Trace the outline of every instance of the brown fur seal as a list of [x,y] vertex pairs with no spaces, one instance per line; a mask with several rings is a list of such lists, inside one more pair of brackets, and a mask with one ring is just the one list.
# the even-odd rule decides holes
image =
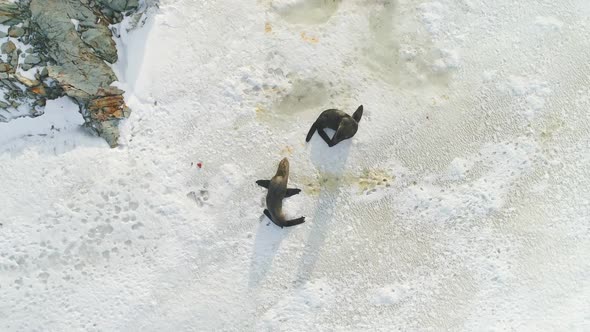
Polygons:
[[[312,126],[309,131],[306,138],[306,142],[309,142],[316,130],[325,142],[331,147],[346,139],[352,138],[356,133],[358,129],[358,123],[360,122],[363,112],[363,105],[360,105],[354,113],[352,117],[344,112],[336,109],[329,109],[322,112]],[[323,128],[329,128],[336,131],[331,140],[325,132]]]
[[289,173],[289,162],[287,158],[283,158],[280,162],[275,176],[270,180],[259,180],[255,182],[261,186],[268,189],[266,200],[267,209],[264,210],[264,213],[272,222],[281,227],[288,227],[297,225],[305,222],[305,217],[290,220],[286,220],[285,216],[282,210],[282,199],[297,194],[302,190],[293,188],[287,188],[287,185]]

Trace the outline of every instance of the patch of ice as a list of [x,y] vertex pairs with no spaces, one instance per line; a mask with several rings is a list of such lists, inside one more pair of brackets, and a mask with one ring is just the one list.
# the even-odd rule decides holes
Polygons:
[[412,294],[408,286],[402,285],[389,285],[373,290],[372,294],[370,297],[370,302],[375,305],[379,306],[386,305],[394,305],[399,303]]
[[72,18],[71,21],[74,26],[76,31],[79,31],[79,27],[80,21],[76,19]]
[[442,3],[438,1],[428,2],[420,4],[418,7],[421,15],[422,21],[428,31],[433,35],[438,35],[443,32],[443,28],[442,24],[448,11],[447,7],[445,7]]
[[453,159],[453,160],[447,169],[447,175],[442,177],[454,181],[461,180],[465,179],[467,172],[471,169],[474,164],[474,160],[469,160],[457,157]]
[[442,72],[446,72],[450,70],[458,68],[460,65],[460,57],[458,51],[453,49],[441,49],[440,51],[441,55],[440,58],[435,60],[433,66],[435,71]]
[[546,98],[551,95],[552,91],[548,82],[524,76],[510,75],[506,81],[498,84],[498,88],[502,91],[507,92],[507,93],[523,103],[523,113],[530,118],[532,117],[544,108]]
[[327,310],[336,296],[332,287],[326,280],[320,279],[305,284],[299,288],[295,289],[293,293],[287,295],[263,314],[261,320],[257,325],[257,330],[267,331],[286,330],[298,330],[312,328],[314,327],[314,322],[308,318],[312,312]]
[[535,19],[535,24],[539,26],[547,28],[558,31],[559,30],[563,27],[564,23],[560,20],[552,16],[537,16]]

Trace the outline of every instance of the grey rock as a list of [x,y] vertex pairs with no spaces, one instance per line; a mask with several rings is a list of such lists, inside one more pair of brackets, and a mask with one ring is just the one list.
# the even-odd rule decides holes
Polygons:
[[21,27],[13,26],[8,29],[8,34],[10,37],[17,38],[23,36],[25,33],[25,29]]
[[[110,40],[103,49],[111,47],[106,58],[101,57],[101,53],[89,47],[89,43],[98,45],[98,41],[105,41],[105,39],[93,38],[94,34],[90,31],[97,30],[110,37],[110,31],[105,24],[96,24],[96,17],[90,9],[84,6],[77,0],[62,0],[49,3],[43,0],[31,0],[30,7],[33,22],[38,25],[41,30],[46,32],[47,55],[57,63],[48,67],[49,76],[58,81],[65,89],[66,94],[81,102],[89,100],[100,88],[108,85],[117,79],[110,67],[104,63],[103,59],[113,60],[113,55],[116,60],[116,50],[114,41]],[[68,17],[79,19],[81,26],[88,27],[87,34],[88,40],[82,41]]]
[[8,3],[4,1],[0,3],[0,24],[11,25],[16,25],[22,21],[21,17],[22,13],[18,5],[14,3]]
[[107,7],[106,8],[102,8],[101,11],[102,14],[108,17],[112,17],[114,13],[113,10]]
[[0,107],[1,109],[5,109],[9,107],[10,105],[2,101],[0,101]]
[[38,64],[41,60],[39,56],[33,54],[29,54],[25,57],[24,62],[26,64],[32,64],[30,65]]
[[8,36],[8,34],[2,31],[0,31],[0,38],[4,38]]
[[123,12],[129,10],[137,9],[138,5],[139,5],[138,0],[97,0],[97,2],[115,11],[119,12]]
[[[1,45],[0,50],[8,55],[5,66],[6,72],[0,72],[1,83],[0,89],[9,93],[4,94],[7,102],[13,105],[31,105],[31,110],[18,116],[35,116],[41,113],[46,101],[65,95],[71,97],[79,106],[88,127],[92,128],[112,146],[116,146],[119,136],[118,125],[120,120],[129,116],[130,110],[125,104],[122,90],[110,86],[117,78],[113,71],[107,63],[115,63],[118,58],[117,51],[110,25],[123,19],[123,11],[128,15],[134,15],[133,11],[139,7],[139,0],[21,0],[17,3],[4,4],[5,0],[0,0],[0,21],[12,26],[9,32],[11,36],[19,38],[20,42],[34,46],[23,52],[19,51],[12,42]],[[21,69],[28,70],[36,67],[40,69],[33,81],[14,72],[20,54],[24,59],[20,65]],[[0,114],[0,121],[8,121],[5,115],[16,111],[12,109]],[[72,18],[80,22],[77,30],[72,22]],[[20,22],[23,24],[18,27],[13,26]]]
[[111,33],[105,34],[105,31],[101,29],[90,29],[82,32],[81,37],[84,42],[96,51],[102,58],[110,63],[116,62],[118,57],[116,48]]
[[[112,146],[116,146],[119,135],[117,125],[120,119],[128,116],[129,110],[121,97],[115,97],[123,93],[109,89],[110,84],[116,80],[116,76],[112,70],[104,61],[112,63],[117,61],[117,50],[109,27],[109,23],[106,19],[99,20],[95,13],[78,0],[64,0],[48,2],[44,0],[30,0],[31,21],[45,33],[44,43],[48,50],[46,55],[52,59],[52,65],[46,67],[48,77],[58,82],[65,94],[73,98],[79,105],[84,113],[88,113],[85,117],[88,126],[92,128]],[[80,31],[76,31],[74,26],[69,19],[74,18],[79,21]],[[106,107],[96,107],[102,104]],[[52,93],[45,90],[47,94]],[[110,10],[115,10],[109,6]]]
[[17,52],[14,52],[8,56],[8,61],[13,67],[17,67],[18,65],[18,56],[20,51],[18,50],[15,51]]

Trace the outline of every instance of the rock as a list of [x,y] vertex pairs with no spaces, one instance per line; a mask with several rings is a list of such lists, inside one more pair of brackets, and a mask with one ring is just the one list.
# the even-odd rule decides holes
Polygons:
[[110,63],[115,63],[118,58],[117,52],[116,45],[109,30],[108,36],[105,32],[98,29],[90,29],[82,32],[81,37],[84,42],[95,50],[102,58]]
[[19,53],[18,49],[15,53],[13,53],[7,57],[8,61],[14,68],[18,67],[18,51]]
[[5,109],[9,107],[10,105],[2,101],[0,101],[0,109]]
[[32,64],[30,65],[38,64],[41,60],[39,56],[32,54],[30,54],[25,57],[24,62],[26,64]]
[[41,98],[37,100],[35,104],[39,106],[45,106],[46,104],[46,100],[45,98]]
[[[47,51],[46,55],[51,59],[51,66],[46,67],[46,75],[56,81],[61,88],[58,92],[74,98],[84,112],[87,124],[96,130],[100,136],[104,137],[111,146],[116,146],[118,138],[118,131],[117,126],[119,119],[127,117],[130,109],[125,105],[121,90],[109,86],[116,80],[116,76],[110,67],[105,62],[115,63],[118,59],[116,47],[108,22],[100,13],[92,10],[79,0],[62,0],[58,1],[30,0],[30,6],[32,26],[36,26],[45,33],[46,38],[42,41]],[[115,12],[121,8],[132,8],[135,1],[110,2],[105,13]],[[50,100],[55,92],[45,86],[35,86],[35,92],[39,95],[46,94]],[[71,19],[79,21],[80,31],[76,31]],[[93,5],[91,0],[89,6]]]
[[10,37],[17,38],[23,36],[25,33],[25,29],[21,27],[13,26],[8,29],[8,34]]
[[4,37],[8,36],[8,34],[2,31],[0,31],[0,38],[6,38]]
[[120,119],[116,119],[114,120],[109,120],[92,124],[93,128],[98,132],[100,136],[104,138],[111,147],[116,147],[118,144],[118,140],[120,136],[118,126]]
[[15,25],[21,22],[21,11],[18,5],[13,3],[8,3],[5,1],[0,4],[0,24],[11,25]]
[[45,88],[42,84],[39,84],[39,85],[32,87],[31,90],[34,94],[42,96],[47,96],[47,92]]
[[10,64],[6,63],[0,63],[0,72],[7,72],[11,71],[13,67]]
[[102,8],[101,11],[102,14],[108,17],[112,17],[114,12],[113,11],[113,10],[107,7],[106,8]]
[[[32,46],[22,53],[13,42],[6,42],[0,46],[0,51],[8,55],[5,61],[0,61],[0,76],[3,80],[0,86],[0,93],[8,91],[5,95],[6,101],[18,105],[32,105],[38,112],[28,111],[28,116],[34,116],[42,113],[42,108],[46,101],[65,95],[69,96],[78,104],[88,127],[92,128],[112,146],[116,146],[119,137],[118,126],[119,121],[129,116],[130,110],[126,105],[123,96],[124,91],[110,85],[117,79],[111,67],[106,63],[116,63],[118,56],[110,25],[123,19],[122,13],[132,14],[131,10],[138,9],[139,0],[21,0],[16,3],[8,3],[4,0],[0,0],[0,22],[11,26],[8,31],[8,35]],[[18,65],[24,70],[38,68],[34,81],[14,72]],[[72,24],[72,20],[76,20],[79,30]],[[24,58],[18,64],[19,54]],[[2,115],[0,121],[8,119]]]
[[108,7],[113,10],[117,12],[123,12],[128,10],[137,9],[138,5],[138,0],[97,0],[97,2],[103,5]]
[[128,109],[125,104],[123,94],[125,92],[115,87],[110,86],[99,90],[97,93],[97,97],[91,100],[87,105],[91,117],[101,121],[125,118],[128,114]]
[[0,51],[5,54],[9,54],[16,50],[16,46],[12,41],[8,41],[1,45],[0,47]]
[[18,73],[15,73],[14,75],[17,80],[21,83],[30,88],[34,87],[40,84],[40,82],[36,80],[31,80],[23,76]]

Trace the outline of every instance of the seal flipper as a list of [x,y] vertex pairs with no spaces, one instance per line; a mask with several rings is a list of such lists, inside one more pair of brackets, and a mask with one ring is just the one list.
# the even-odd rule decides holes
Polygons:
[[306,137],[306,142],[309,142],[315,132],[317,128],[317,122],[318,121],[314,122],[309,131]]
[[289,227],[301,224],[305,222],[305,217],[300,217],[300,218],[289,220],[285,221],[285,223],[280,227]]
[[302,217],[295,219],[285,221],[283,224],[278,223],[274,220],[272,218],[268,209],[265,209],[264,212],[267,218],[268,218],[276,225],[282,228],[285,227],[289,227],[301,224],[305,222],[305,217]]
[[268,189],[271,181],[269,180],[258,180],[257,179],[256,184],[265,188]]
[[335,145],[329,137],[322,128],[321,128],[317,130],[319,135],[320,135],[323,140],[327,143],[329,147],[333,147],[331,146]]
[[287,188],[285,196],[284,196],[285,198],[290,197],[299,193],[300,191],[301,193],[301,189],[295,188]]
[[353,114],[353,118],[357,123],[360,122],[361,119],[363,114],[363,105],[360,105],[357,109]]

